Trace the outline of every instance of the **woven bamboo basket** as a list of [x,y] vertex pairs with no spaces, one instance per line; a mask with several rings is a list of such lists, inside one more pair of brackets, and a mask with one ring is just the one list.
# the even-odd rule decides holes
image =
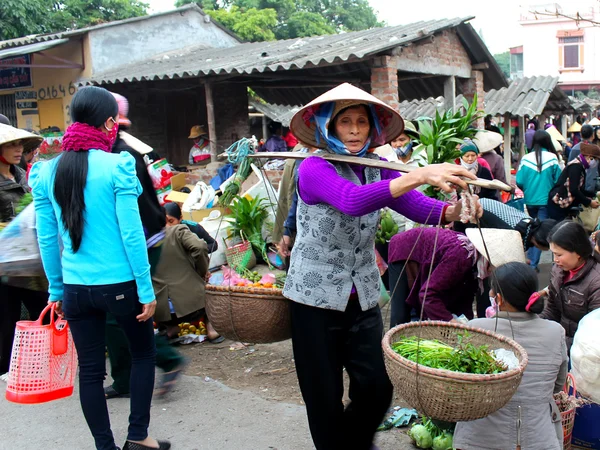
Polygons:
[[289,302],[282,294],[282,289],[227,286],[206,285],[206,310],[210,321],[217,332],[226,338],[242,342],[257,343],[269,343],[282,341],[291,338],[291,324]]
[[[431,418],[450,422],[469,421],[485,417],[503,407],[512,397],[520,384],[528,359],[526,350],[514,341],[496,333],[459,324],[435,321],[429,322],[414,322],[397,326],[386,333],[382,342],[388,374],[399,395],[421,413]],[[418,365],[414,362],[402,357],[391,348],[391,344],[403,337],[417,336],[423,339],[435,339],[453,346],[458,344],[458,333],[462,331],[468,331],[470,336],[467,340],[475,345],[488,345],[491,350],[502,348],[513,351],[519,362],[519,367],[499,374],[483,375],[461,373]]]

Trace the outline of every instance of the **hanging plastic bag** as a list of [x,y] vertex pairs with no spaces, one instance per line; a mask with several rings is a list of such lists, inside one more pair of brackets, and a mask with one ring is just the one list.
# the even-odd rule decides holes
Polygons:
[[[29,404],[34,403],[41,403],[66,397],[72,395],[74,382],[77,366],[77,357],[67,321],[62,319],[55,320],[56,316],[55,310],[56,303],[47,306],[36,321],[17,321],[6,392],[6,399],[13,402]],[[44,318],[49,311],[51,315],[50,324],[46,325],[42,323]]]
[[597,332],[600,327],[600,309],[596,309],[585,316],[579,323],[577,331],[575,334],[570,354],[572,366],[572,373],[576,381],[579,392],[586,397],[597,403],[600,403],[600,333]]
[[43,271],[35,227],[35,210],[32,202],[6,226],[0,233],[0,271],[0,275],[5,276],[33,276],[44,275]]

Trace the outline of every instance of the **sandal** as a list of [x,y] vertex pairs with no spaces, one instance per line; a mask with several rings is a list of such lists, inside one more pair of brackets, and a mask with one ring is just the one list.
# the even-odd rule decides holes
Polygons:
[[131,394],[127,393],[120,393],[114,389],[112,385],[111,385],[104,387],[104,391],[105,397],[108,401],[108,399],[119,398],[129,398]]
[[170,372],[164,373],[160,385],[157,390],[157,395],[163,398],[172,391],[176,384],[179,377],[188,364],[188,360],[184,359],[180,365],[177,368]]
[[219,336],[213,339],[207,338],[208,341],[213,344],[217,344],[222,343],[225,339],[224,337],[219,335]]
[[126,441],[125,446],[124,444],[123,450],[168,450],[171,448],[171,444],[169,441],[165,441],[157,440],[159,447],[151,447],[129,441]]

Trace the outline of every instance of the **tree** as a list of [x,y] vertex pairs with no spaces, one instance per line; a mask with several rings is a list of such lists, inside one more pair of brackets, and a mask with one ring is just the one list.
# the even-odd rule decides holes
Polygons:
[[507,78],[510,78],[511,73],[510,72],[510,53],[511,52],[507,51],[503,53],[494,54],[493,56],[502,71]]
[[0,5],[0,39],[5,40],[25,36],[30,34],[47,33],[65,31],[117,20],[126,19],[146,15],[148,5],[139,0],[1,0]]
[[586,95],[581,91],[575,91],[575,97],[580,100],[584,100],[586,97]]
[[196,3],[206,11],[213,18],[234,31],[243,30],[243,34],[237,32],[243,39],[252,41],[269,40],[269,33],[263,29],[252,33],[252,27],[257,21],[262,24],[272,23],[272,13],[267,11],[274,11],[276,23],[271,29],[274,36],[270,39],[285,39],[327,34],[344,31],[356,31],[384,25],[377,20],[375,13],[367,0],[176,0],[176,6],[182,6],[189,3]]

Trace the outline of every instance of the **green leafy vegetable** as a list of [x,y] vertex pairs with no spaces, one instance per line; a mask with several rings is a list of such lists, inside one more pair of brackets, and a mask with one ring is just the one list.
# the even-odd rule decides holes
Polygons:
[[403,338],[391,346],[393,350],[405,358],[431,368],[449,370],[462,373],[485,374],[493,374],[506,371],[506,367],[501,362],[497,361],[489,350],[487,345],[476,346],[468,342],[469,334],[465,332],[458,335],[458,347],[453,347],[436,340],[420,340],[415,336]]
[[426,449],[430,449],[433,444],[433,438],[431,434],[427,428],[423,425],[417,424],[412,427],[408,433],[411,438],[414,442],[418,448]]

